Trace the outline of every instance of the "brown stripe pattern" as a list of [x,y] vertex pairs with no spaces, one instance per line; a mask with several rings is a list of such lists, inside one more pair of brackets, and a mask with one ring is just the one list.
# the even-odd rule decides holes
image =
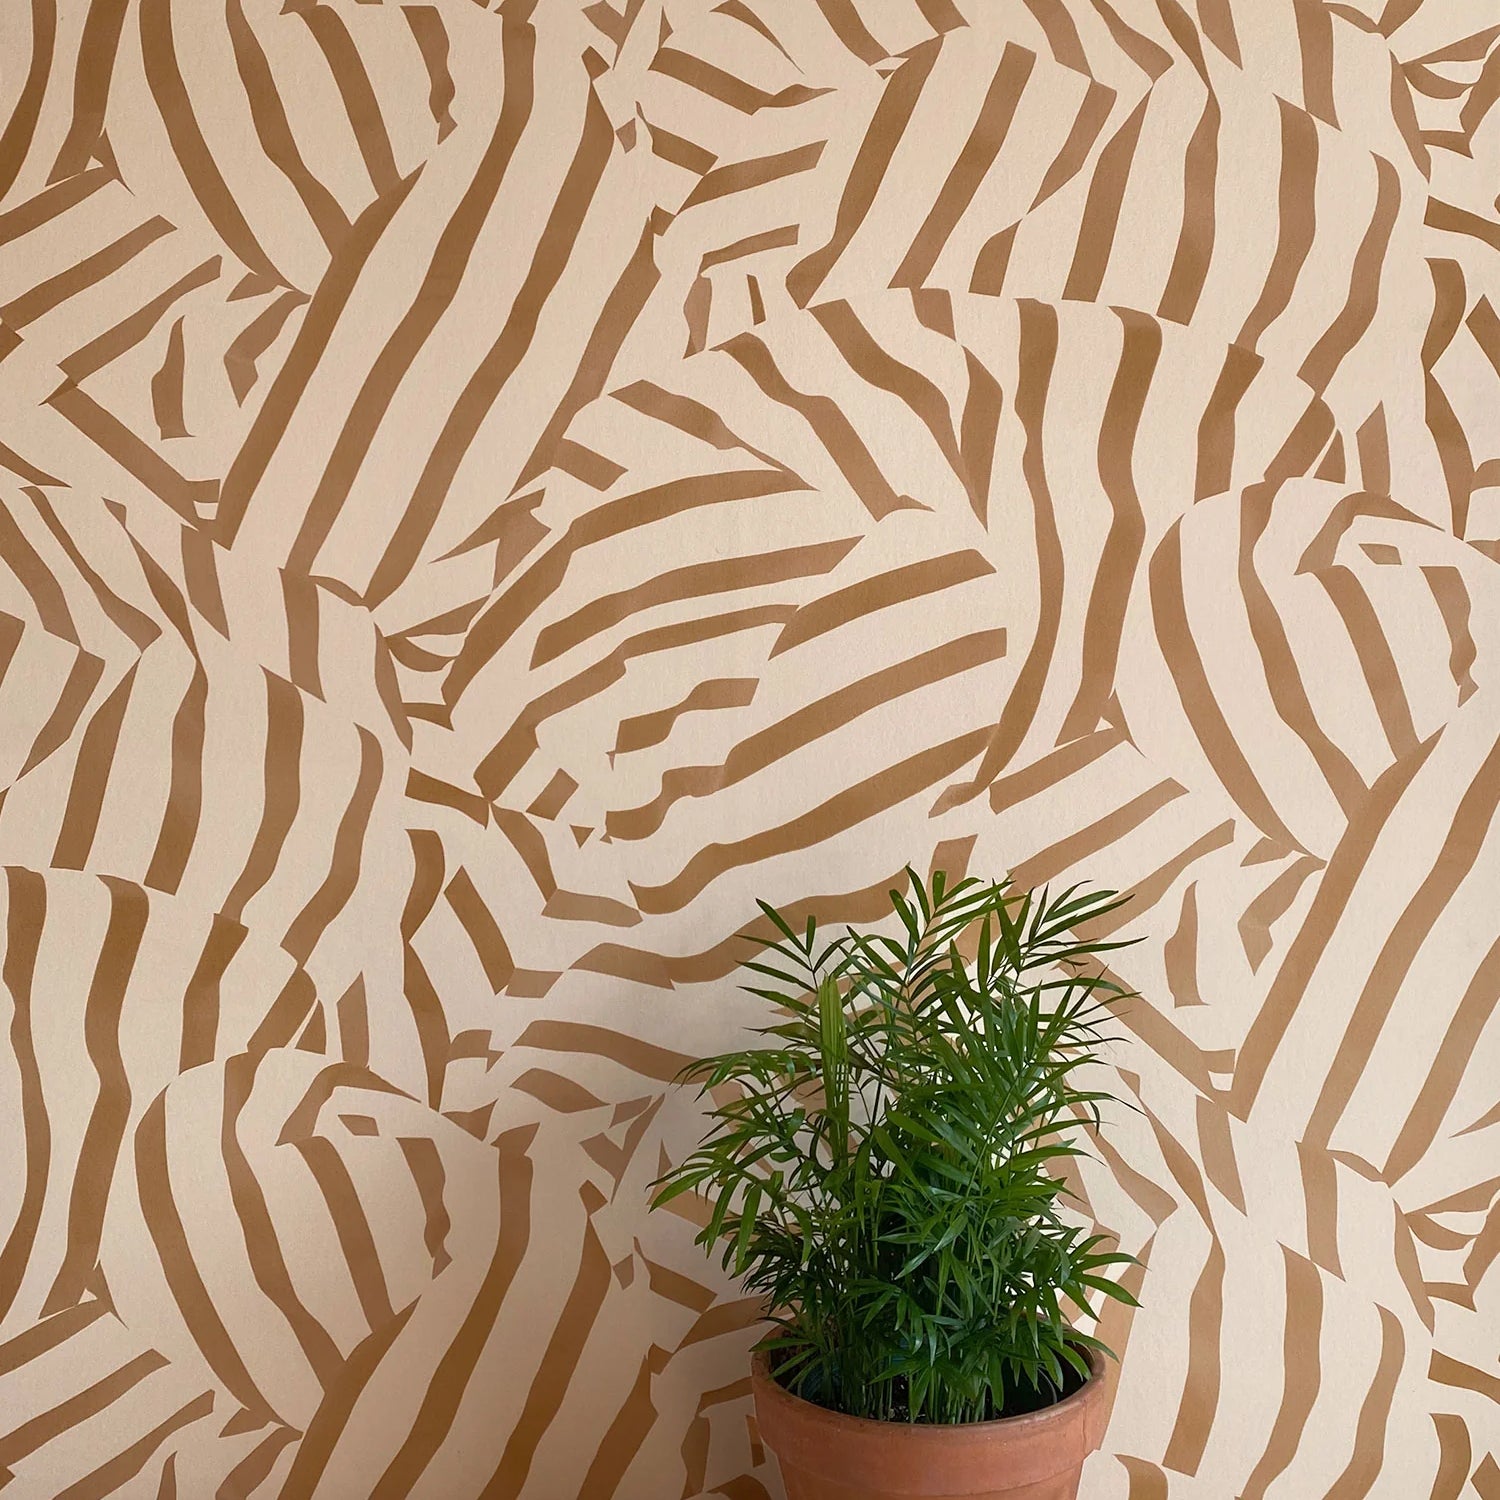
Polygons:
[[1073,1178],[1079,1212],[1137,1256],[1138,1313],[1106,1315],[1105,1340],[1126,1353],[1087,1500],[1384,1500],[1500,1494],[1496,1297],[1500,1238],[1500,749],[1500,29],[1486,0],[288,0],[15,0],[0,21],[0,973],[0,1479],[9,1500],[134,1496],[523,1500],[779,1499],[743,1378],[757,1311],[692,1247],[699,1207],[646,1218],[646,1184],[698,1138],[695,1107],[668,1084],[686,1057],[725,1046],[759,1010],[730,984],[752,898],[868,921],[904,864],[1133,888],[1119,975],[1136,989],[1112,1081],[1132,1102]]

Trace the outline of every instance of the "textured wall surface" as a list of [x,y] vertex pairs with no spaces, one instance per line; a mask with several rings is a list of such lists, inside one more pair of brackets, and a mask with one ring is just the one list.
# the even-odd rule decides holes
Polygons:
[[645,1217],[645,1184],[697,1138],[695,1106],[666,1085],[685,1055],[729,1045],[758,1013],[730,979],[752,897],[868,920],[904,864],[1136,887],[1119,1086],[1132,1101],[1077,1180],[1089,1213],[1141,1258],[1141,1312],[1105,1325],[1126,1358],[1087,1500],[1403,1500],[1500,1495],[1500,1027],[1500,208],[1500,24],[1493,0],[148,0],[0,0],[0,1111],[0,1473],[8,1500],[237,1496],[459,1500],[775,1500],[780,1485],[748,1419],[744,1362],[755,1314],[692,1247],[693,1211]]

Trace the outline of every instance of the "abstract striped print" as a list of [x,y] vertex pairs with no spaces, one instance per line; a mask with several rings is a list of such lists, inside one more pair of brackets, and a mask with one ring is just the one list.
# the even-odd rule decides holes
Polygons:
[[1500,399],[1500,31],[1483,0],[597,0],[5,1],[0,17],[0,909],[0,1093],[14,1146],[0,1170],[0,1478],[14,1497],[779,1498],[749,1410],[745,1360],[757,1312],[691,1245],[700,1208],[645,1218],[646,1184],[697,1139],[698,1115],[669,1079],[759,1014],[731,985],[752,898],[869,921],[905,862],[1042,883],[1083,876],[1134,889],[1116,1086],[1133,1102],[1072,1181],[1080,1212],[1138,1256],[1139,1313],[1106,1315],[1106,1340],[1126,1352],[1089,1500],[1451,1500],[1500,1492],[1495,1346],[1497,937]]

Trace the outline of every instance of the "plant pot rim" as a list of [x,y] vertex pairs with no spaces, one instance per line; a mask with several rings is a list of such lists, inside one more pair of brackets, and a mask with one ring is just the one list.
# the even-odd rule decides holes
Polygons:
[[955,1434],[1022,1434],[1033,1428],[1052,1425],[1065,1410],[1094,1399],[1108,1372],[1102,1355],[1090,1346],[1078,1347],[1089,1366],[1090,1375],[1075,1391],[1055,1402],[1031,1412],[967,1423],[912,1422],[900,1419],[880,1419],[855,1416],[818,1405],[787,1390],[775,1379],[770,1366],[770,1346],[752,1353],[752,1383],[757,1399],[784,1405],[785,1409],[810,1409],[818,1414],[819,1421],[851,1434],[900,1429],[916,1442],[951,1442]]

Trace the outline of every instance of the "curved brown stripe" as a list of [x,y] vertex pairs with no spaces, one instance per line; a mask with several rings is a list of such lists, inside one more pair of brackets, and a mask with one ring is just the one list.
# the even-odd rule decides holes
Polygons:
[[153,332],[166,312],[187,293],[218,279],[222,264],[221,256],[213,256],[186,274],[165,291],[136,311],[58,362],[58,366],[71,381],[78,383],[128,352]]
[[[664,1371],[671,1355],[654,1343],[644,1355],[635,1381],[625,1400],[604,1432],[581,1486],[579,1500],[605,1500],[617,1494],[620,1485],[659,1417],[651,1395],[653,1379]],[[757,1500],[754,1491],[747,1490],[743,1500]],[[760,1500],[770,1500],[763,1490]]]
[[414,864],[413,878],[402,914],[404,992],[421,1052],[429,1104],[435,1109],[441,1100],[443,1077],[451,1043],[448,1022],[439,997],[411,941],[439,896],[444,876],[444,857],[441,842],[431,830],[408,829]]
[[1200,120],[1187,147],[1184,163],[1183,212],[1177,245],[1167,283],[1158,306],[1158,317],[1187,324],[1195,314],[1209,270],[1216,233],[1216,202],[1219,134],[1222,114],[1212,90],[1207,95]]
[[[755,30],[775,47],[790,62],[795,62],[766,23],[750,9],[744,0],[723,0],[713,7],[713,13],[729,15]],[[633,12],[639,10],[639,0],[631,8]]]
[[692,54],[663,45],[657,51],[650,65],[650,71],[676,80],[747,115],[753,115],[764,109],[788,108],[822,96],[832,90],[812,88],[804,85],[789,85],[773,95]]
[[818,11],[846,50],[866,64],[872,66],[884,60],[889,54],[865,27],[853,0],[820,0]]
[[718,878],[735,869],[828,840],[924,792],[974,759],[983,749],[989,731],[974,730],[917,753],[866,778],[793,819],[728,843],[709,843],[692,855],[677,876],[660,886],[630,885],[638,908],[643,915],[680,911]]
[[328,872],[322,883],[289,927],[281,946],[300,963],[306,963],[319,939],[349,900],[358,883],[361,855],[371,816],[382,781],[384,759],[377,738],[362,726],[356,726],[360,741],[361,757],[357,781],[340,821],[330,855]]
[[1140,31],[1124,22],[1109,0],[1090,0],[1096,10],[1102,15],[1116,45],[1142,69],[1153,83],[1174,63],[1170,53]]
[[101,610],[136,647],[142,651],[161,635],[160,627],[149,616],[120,598],[104,581],[83,556],[50,500],[40,489],[26,487],[25,491],[47,528],[95,597]]
[[973,128],[890,283],[892,287],[919,287],[925,282],[942,250],[1002,149],[1036,60],[1035,54],[1008,41]]
[[39,228],[83,202],[107,184],[119,180],[109,167],[96,165],[51,185],[0,214],[0,247]]
[[1256,352],[1262,334],[1289,305],[1300,273],[1310,251],[1316,227],[1316,186],[1318,178],[1319,146],[1317,130],[1310,116],[1278,96],[1276,101],[1280,120],[1281,161],[1278,194],[1278,239],[1272,262],[1264,277],[1259,297],[1234,342]]
[[7,1432],[0,1440],[0,1468],[8,1468],[49,1442],[103,1411],[153,1373],[167,1365],[165,1357],[152,1350],[144,1352],[70,1397]]
[[969,287],[971,293],[998,296],[1003,293],[1005,280],[1019,225],[1015,223],[989,237],[976,256]]
[[401,180],[379,105],[368,75],[341,16],[331,7],[313,0],[286,0],[282,12],[298,14],[311,31],[327,63],[376,194],[384,196],[398,190]]
[[54,573],[44,564],[8,507],[0,505],[0,557],[32,600],[43,628],[54,636],[79,648],[79,638],[63,592]]
[[1466,318],[1465,323],[1479,347],[1495,370],[1500,375],[1500,317],[1487,297],[1480,297]]
[[1247,905],[1237,924],[1238,933],[1252,972],[1256,972],[1273,947],[1270,928],[1290,907],[1308,877],[1323,866],[1323,862],[1310,855],[1303,855],[1286,868]]
[[23,777],[63,745],[70,736],[84,712],[103,673],[103,663],[100,658],[81,652],[74,661],[58,695],[55,707],[36,737],[18,778]]
[[805,308],[852,240],[869,211],[939,55],[939,38],[913,47],[887,81],[854,160],[848,172],[830,237],[824,244],[797,263],[787,275],[786,287],[796,305]]
[[139,661],[131,663],[130,667],[90,719],[81,742],[51,862],[56,868],[81,870],[87,867],[111,776],[118,741],[131,694]]
[[204,1392],[110,1460],[57,1494],[56,1500],[101,1500],[117,1491],[143,1470],[157,1451],[173,1434],[194,1422],[208,1417],[214,1409],[214,1395],[210,1392]]
[[444,894],[473,946],[492,990],[497,993],[507,984],[516,966],[498,923],[476,888],[466,870],[460,869],[447,884]]
[[294,1148],[301,1154],[321,1190],[368,1328],[373,1332],[384,1326],[395,1314],[368,1217],[349,1172],[333,1141],[324,1136],[313,1135],[294,1141]]
[[1175,685],[1181,706],[1222,786],[1259,829],[1285,846],[1306,852],[1275,811],[1223,717],[1193,637],[1185,606],[1180,522],[1174,522],[1154,554],[1149,567],[1149,588],[1157,639]]
[[74,383],[68,380],[47,398],[46,404],[66,418],[81,434],[189,524],[199,525],[198,506],[212,504],[218,499],[219,485],[214,479],[189,480],[135,433]]
[[1321,1384],[1321,1341],[1323,1306],[1322,1278],[1315,1264],[1281,1244],[1285,1279],[1285,1307],[1283,1315],[1282,1394],[1276,1417],[1261,1454],[1241,1494],[1241,1500],[1263,1500],[1268,1486],[1287,1469],[1299,1448]]
[[1026,436],[1020,465],[1032,505],[1035,565],[1040,595],[1036,630],[1026,657],[971,781],[948,788],[933,805],[934,816],[976,797],[1011,762],[1036,717],[1058,637],[1065,584],[1063,553],[1046,471],[1043,429],[1047,398],[1057,350],[1058,324],[1054,306],[1030,299],[1019,301],[1019,348],[1015,411]]
[[348,237],[339,245],[309,302],[308,311],[246,438],[242,441],[224,479],[215,524],[220,542],[231,543],[304,391],[326,350],[351,298],[359,276],[392,219],[417,180],[415,171],[398,191],[380,198],[358,217]]
[[[399,386],[444,313],[451,306],[530,115],[533,101],[535,36],[532,26],[502,21],[504,72],[502,103],[494,132],[473,176],[440,233],[423,281],[362,381],[314,493],[289,556],[289,564],[302,572],[311,572],[316,554],[346,498]],[[381,196],[394,208],[404,195],[393,192]],[[311,308],[304,332],[312,321]]]
[[451,1220],[445,1204],[446,1176],[440,1152],[430,1137],[401,1137],[398,1142],[422,1202],[424,1214],[424,1242],[432,1261],[432,1275],[437,1276],[452,1262],[446,1247],[446,1240],[451,1228]]
[[1485,758],[1458,803],[1442,847],[1382,945],[1349,1018],[1341,1043],[1323,1082],[1303,1139],[1326,1146],[1374,1051],[1379,1035],[1411,966],[1441,914],[1475,864],[1500,804],[1500,746],[1498,742]]
[[[456,400],[365,592],[368,602],[378,602],[391,595],[410,572],[433,528],[450,487],[485,418],[531,348],[543,310],[556,289],[576,245],[615,145],[610,119],[591,88],[582,136],[541,234],[525,278],[510,305],[503,328]],[[312,557],[312,544],[305,528],[292,555]],[[630,280],[626,296],[638,295],[640,289]]]
[[847,538],[748,556],[693,564],[665,571],[642,585],[598,598],[539,632],[529,665],[537,668],[638,613],[668,602],[697,599],[822,576],[833,571],[858,543],[859,538]]
[[1232,1113],[1245,1120],[1267,1072],[1365,868],[1381,831],[1439,740],[1435,734],[1420,744],[1412,756],[1391,766],[1375,782],[1365,803],[1351,819],[1322,876],[1310,907],[1239,1050],[1230,1096]]
[[606,828],[611,838],[627,841],[648,837],[658,830],[673,806],[680,800],[705,796],[735,785],[787,759],[791,755],[869,713],[941,681],[959,676],[1004,656],[1006,639],[1004,630],[990,630],[970,634],[875,671],[796,710],[736,744],[721,765],[672,767],[663,775],[660,792],[651,802],[627,809],[611,809],[606,815]]
[[519,1500],[542,1439],[556,1421],[611,1284],[610,1262],[591,1219],[586,1223],[575,1280],[563,1305],[557,1311],[553,1329],[494,1474],[480,1493],[480,1500]]
[[105,279],[126,265],[156,241],[173,232],[173,226],[160,216],[153,216],[108,244],[42,281],[0,306],[0,318],[12,329],[23,328]]
[[239,1500],[252,1495],[269,1476],[287,1447],[298,1440],[299,1434],[292,1428],[276,1428],[231,1469],[215,1493],[215,1500]]
[[1004,395],[999,383],[970,350],[964,349],[968,386],[960,424],[961,473],[974,511],[981,525],[988,527],[988,501],[992,481],[994,452],[1004,403]]
[[816,141],[773,154],[716,166],[703,176],[683,203],[679,213],[695,206],[812,170],[821,158],[826,142]]
[[197,833],[203,798],[203,760],[207,683],[201,664],[195,663],[194,674],[173,721],[171,750],[171,779],[159,835],[144,881],[147,886],[175,894],[179,888]]
[[270,1050],[290,1046],[299,1031],[309,1020],[318,1006],[316,987],[304,969],[294,968],[274,1000],[265,1009],[264,1015],[246,1045],[247,1053],[259,1061]]
[[1375,610],[1356,573],[1343,565],[1318,570],[1317,576],[1341,616],[1357,655],[1361,672],[1393,755],[1398,758],[1413,752],[1418,740],[1406,691],[1392,648]]
[[281,172],[298,196],[323,241],[331,252],[350,230],[350,221],[332,193],[308,168],[298,146],[274,75],[254,30],[244,14],[243,0],[225,0],[225,22],[256,135],[267,160]]
[[1054,60],[1084,76],[1091,76],[1091,70],[1074,22],[1062,0],[1022,0],[1036,21],[1046,39]]
[[1394,1217],[1392,1258],[1407,1294],[1411,1307],[1431,1335],[1435,1331],[1436,1311],[1424,1280],[1420,1257],[1409,1218],[1398,1210]]
[[1189,1474],[1197,1474],[1219,1409],[1225,1265],[1225,1256],[1219,1241],[1214,1237],[1189,1299],[1188,1326],[1188,1360],[1176,1419],[1163,1455],[1163,1463],[1168,1469]]
[[631,660],[649,654],[786,623],[795,607],[787,604],[759,606],[646,630],[625,640],[605,657],[527,704],[507,731],[476,768],[475,781],[485,798],[498,798],[538,748],[537,729],[544,720],[595,695],[623,677]]
[[574,520],[565,533],[484,611],[465,634],[463,644],[443,683],[444,702],[454,705],[479,672],[546,601],[558,591],[577,553],[586,547],[703,506],[781,495],[807,489],[806,484],[781,470],[734,470],[671,481],[596,506]]
[[1239,345],[1231,345],[1226,349],[1223,366],[1203,412],[1197,432],[1197,461],[1194,490],[1195,502],[1231,489],[1235,440],[1236,412],[1264,362],[1259,355]]
[[225,1062],[223,1078],[223,1116],[219,1142],[230,1193],[254,1281],[287,1324],[319,1382],[328,1390],[343,1364],[343,1357],[327,1330],[305,1305],[295,1288],[283,1254],[276,1227],[259,1181],[239,1140],[238,1123],[253,1090],[260,1059],[252,1053],[240,1053]]
[[140,0],[139,25],[145,76],[180,167],[203,213],[229,249],[250,269],[281,285],[289,284],[264,252],[222,176],[199,127],[177,57],[172,22],[172,0]]
[[97,1078],[97,1090],[79,1151],[70,1192],[65,1254],[42,1311],[59,1311],[81,1300],[98,1259],[106,1209],[130,1113],[131,1089],[121,1053],[121,1033],[126,994],[149,916],[149,900],[139,886],[108,876],[101,877],[109,893],[110,915],[86,999],[84,1013],[84,1041],[89,1062]]
[[494,815],[496,824],[520,858],[535,887],[546,902],[559,892],[549,856],[546,841],[534,822],[515,810],[497,807]]
[[165,1094],[158,1096],[146,1110],[135,1133],[135,1163],[142,1213],[168,1288],[195,1345],[222,1384],[243,1407],[269,1418],[275,1414],[272,1405],[261,1395],[226,1330],[198,1271],[173,1195],[168,1164],[165,1101]]
[[32,485],[44,487],[57,487],[63,484],[61,480],[32,464],[4,443],[0,441],[0,464]]
[[181,1071],[210,1062],[215,1057],[220,1009],[220,989],[223,977],[247,936],[247,929],[216,912],[192,976],[183,993],[182,1028],[179,1061]]
[[898,397],[923,424],[957,478],[964,483],[966,476],[947,400],[938,386],[916,369],[895,358],[874,339],[846,300],[821,303],[811,313],[860,381]]
[[336,1447],[363,1392],[402,1333],[418,1304],[414,1300],[384,1327],[369,1336],[352,1351],[334,1386],[325,1396],[300,1443],[290,1472],[280,1493],[280,1500],[312,1500]]
[[1353,1453],[1347,1465],[1327,1493],[1327,1500],[1361,1500],[1370,1493],[1382,1468],[1389,1419],[1397,1385],[1403,1370],[1406,1340],[1400,1320],[1387,1307],[1377,1306],[1381,1329],[1381,1351],[1374,1377],[1361,1406],[1353,1442]]
[[222,362],[237,402],[241,405],[258,379],[257,360],[276,340],[291,314],[308,300],[303,293],[293,290],[284,292],[258,314],[226,348]]
[[[9,1039],[18,1078],[24,1178],[19,1204],[0,1253],[0,1324],[4,1321],[20,1292],[35,1244],[49,1178],[51,1127],[34,1040],[33,1012],[36,963],[47,910],[46,884],[40,873],[11,866],[4,869],[7,892],[6,943],[0,976],[12,1005]],[[6,1370],[5,1346],[0,1346],[0,1375]]]
[[300,770],[303,741],[304,717],[300,692],[286,679],[264,670],[266,685],[265,747],[260,821],[244,867],[221,907],[224,917],[238,921],[248,901],[270,880],[301,803]]
[[792,410],[806,422],[860,502],[877,522],[893,511],[920,507],[918,501],[895,492],[853,425],[830,396],[799,391],[786,380],[769,348],[760,338],[747,332],[734,336],[722,346],[772,402]]
[[746,707],[753,701],[759,685],[759,678],[715,678],[696,683],[686,696],[667,708],[620,720],[611,756],[627,754],[664,743],[684,716],[689,714]]
[[1429,1500],[1458,1500],[1469,1476],[1472,1459],[1472,1450],[1467,1426],[1461,1417],[1448,1413],[1432,1413],[1431,1418],[1439,1438],[1440,1460]]
[[1099,295],[1112,250],[1138,139],[1152,95],[1147,92],[1101,151],[1093,173],[1076,239],[1075,249],[1062,294],[1064,300],[1094,301]]
[[1011,877],[1019,890],[1043,885],[1088,857],[1100,853],[1149,820],[1155,813],[1185,794],[1185,788],[1168,777],[1111,811],[1013,865]]
[[493,1329],[530,1243],[533,1164],[528,1152],[537,1127],[523,1126],[503,1133],[495,1142],[500,1194],[500,1231],[495,1252],[478,1293],[458,1332],[437,1365],[407,1437],[371,1493],[370,1500],[400,1500],[409,1493],[449,1433],[471,1377]]
[[773,657],[852,622],[904,602],[926,597],[994,573],[994,566],[978,551],[967,549],[884,572],[826,594],[798,608],[779,633],[771,653]]
[[1476,686],[1471,670],[1476,661],[1477,651],[1470,627],[1470,596],[1461,570],[1454,566],[1423,566],[1422,571],[1440,611],[1450,640],[1449,670],[1458,688],[1458,701],[1461,705],[1473,692]]
[[[1250,487],[1241,498],[1237,574],[1252,637],[1264,668],[1264,679],[1272,702],[1280,718],[1304,744],[1346,815],[1362,803],[1369,790],[1345,752],[1322,730],[1303,685],[1301,670],[1276,606],[1256,567],[1255,551],[1270,523],[1277,496],[1268,483]],[[1280,831],[1263,825],[1265,832]]]
[[56,0],[31,0],[30,48],[26,76],[0,139],[0,200],[8,193],[20,174],[33,142],[44,99],[56,44],[58,19]]
[[287,674],[293,684],[313,699],[324,698],[319,648],[321,613],[318,587],[308,576],[283,568],[279,578],[286,629],[287,653]]
[[55,184],[87,169],[103,129],[109,92],[128,0],[91,0],[83,29],[74,76],[73,118],[48,180]]
[[368,1012],[362,976],[356,976],[337,1003],[337,1021],[340,1046],[343,1057],[352,1065],[367,1067],[369,1060],[369,1027]]
[[1126,613],[1135,582],[1147,530],[1134,478],[1135,444],[1142,414],[1161,352],[1162,330],[1153,317],[1129,309],[1113,309],[1122,323],[1123,345],[1099,430],[1097,463],[1100,479],[1113,513],[1100,555],[1085,617],[1079,686],[1058,735],[1061,743],[1097,729],[1113,689]]
[[1382,268],[1400,206],[1400,181],[1395,168],[1385,157],[1375,157],[1377,197],[1366,232],[1357,251],[1349,277],[1349,292],[1343,308],[1303,361],[1297,374],[1317,392],[1323,393],[1344,358],[1368,329],[1376,312]]
[[455,95],[455,86],[449,67],[449,38],[438,7],[428,4],[406,4],[400,8],[417,45],[429,78],[429,108],[438,128],[437,139],[440,143],[456,125],[451,110]]
[[190,436],[185,424],[183,404],[184,399],[185,349],[183,337],[183,318],[179,317],[171,328],[163,361],[150,383],[153,412],[160,437],[164,440]]

